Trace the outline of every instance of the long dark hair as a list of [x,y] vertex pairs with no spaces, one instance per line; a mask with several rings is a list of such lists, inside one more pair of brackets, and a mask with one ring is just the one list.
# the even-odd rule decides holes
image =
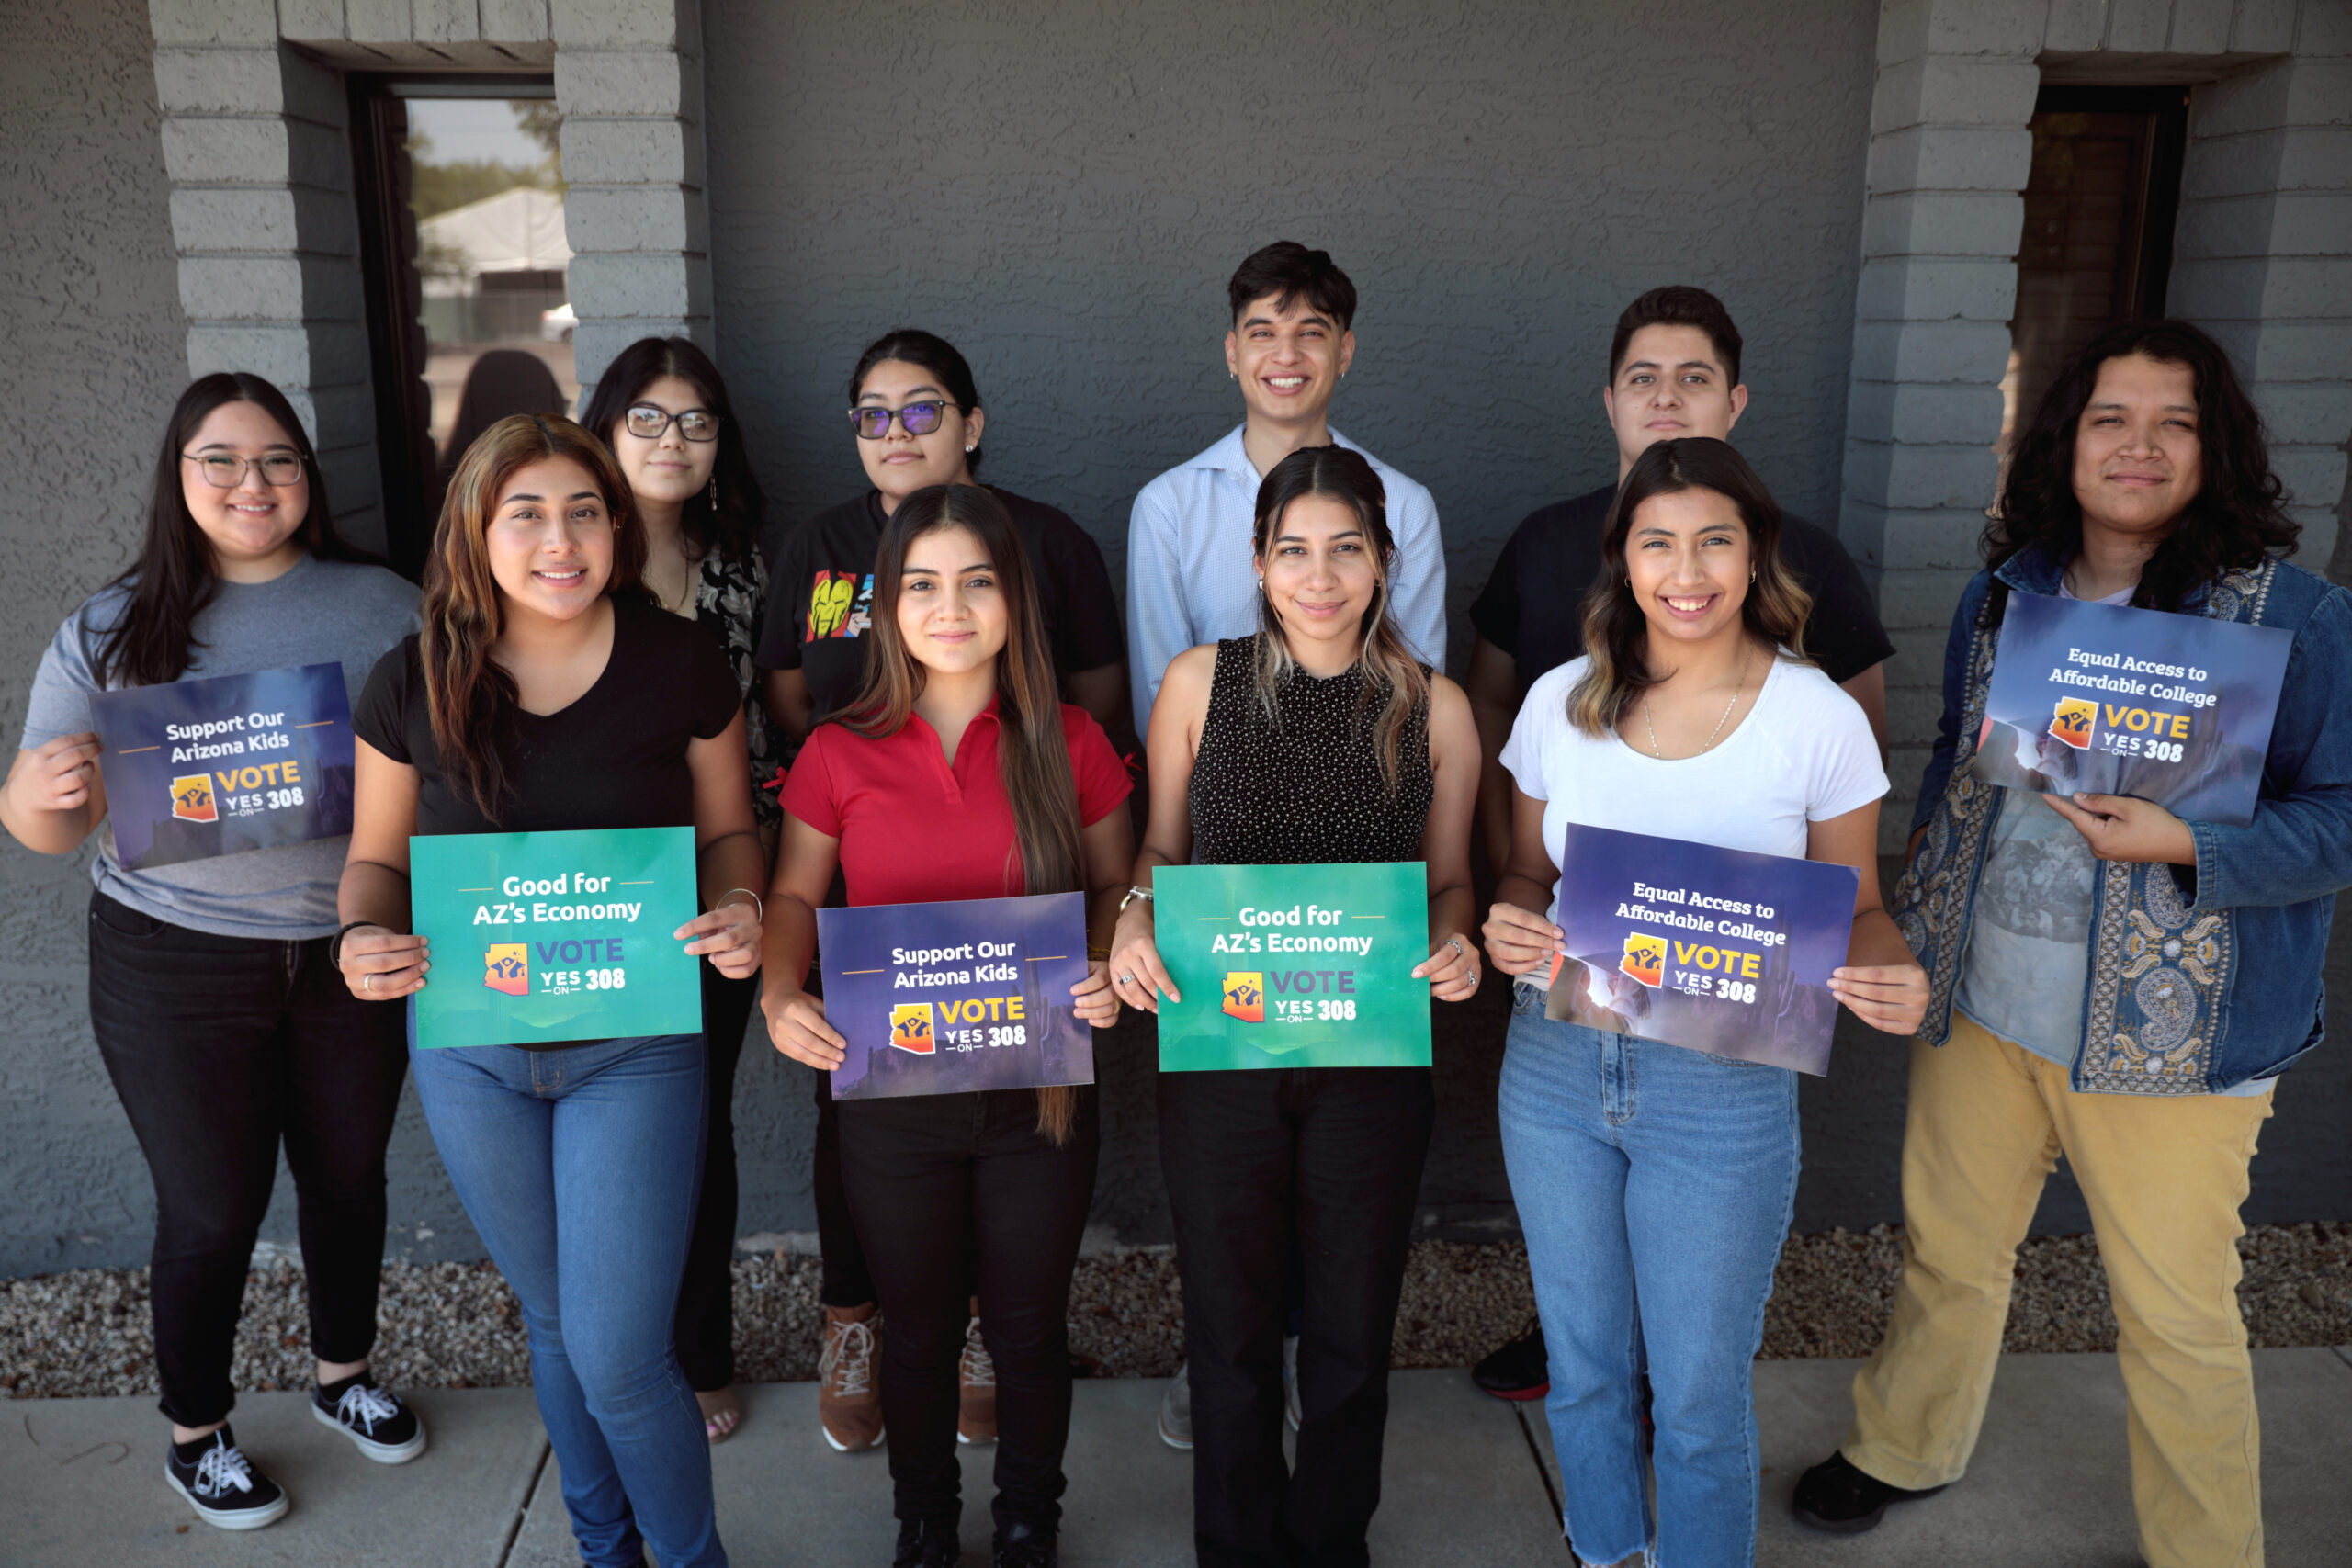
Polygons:
[[[1023,542],[1002,503],[983,487],[938,485],[919,490],[901,502],[884,527],[874,569],[875,596],[861,681],[838,716],[851,732],[872,739],[894,735],[905,725],[929,672],[907,649],[897,621],[906,552],[915,540],[934,532],[960,527],[978,536],[998,578],[1009,610],[1007,637],[997,664],[1000,773],[1015,820],[1017,866],[1029,895],[1083,890],[1085,863],[1074,777],[1062,726],[1060,698],[1034,580]],[[1038,1126],[1057,1144],[1068,1142],[1076,1111],[1074,1089],[1040,1088]],[[1010,893],[1016,863],[1008,856],[1004,886]]]
[[704,407],[719,420],[712,479],[718,498],[714,506],[708,486],[684,503],[681,528],[694,558],[707,558],[715,548],[728,561],[745,559],[758,547],[764,518],[764,495],[748,459],[745,441],[719,371],[701,348],[684,337],[639,339],[619,354],[603,372],[581,423],[609,447],[617,448],[615,434],[626,412],[654,380],[672,375],[693,384]]
[[604,591],[606,596],[644,598],[645,536],[630,504],[630,492],[609,452],[587,429],[561,417],[517,414],[492,423],[459,457],[443,503],[425,571],[420,643],[430,723],[442,764],[454,784],[467,793],[487,818],[496,821],[509,783],[497,742],[503,712],[518,700],[514,680],[491,656],[503,629],[503,609],[485,543],[486,528],[504,485],[522,467],[550,457],[577,461],[595,479],[616,527],[613,570]]
[[1659,495],[1702,488],[1725,496],[1739,512],[1747,534],[1754,576],[1741,604],[1742,622],[1747,633],[1804,659],[1804,634],[1813,602],[1779,553],[1781,512],[1760,479],[1735,448],[1717,438],[1693,437],[1657,441],[1635,459],[1615,495],[1602,539],[1600,569],[1586,595],[1581,626],[1589,667],[1568,694],[1567,715],[1577,730],[1596,738],[1612,732],[1636,698],[1661,680],[1645,663],[1648,619],[1631,592],[1625,547],[1634,516],[1644,502]]
[[[918,365],[933,374],[963,416],[982,406],[971,369],[963,355],[944,339],[926,331],[902,328],[892,330],[868,345],[860,355],[849,383],[849,403],[854,406],[862,395],[865,378],[876,365],[892,360]],[[977,447],[966,456],[967,471],[976,474],[985,454]]]
[[130,598],[116,624],[100,633],[95,669],[103,686],[157,684],[175,681],[188,669],[194,647],[192,621],[218,592],[218,581],[210,547],[185,502],[182,455],[207,418],[219,408],[237,400],[253,403],[279,425],[304,464],[309,506],[294,536],[311,555],[326,560],[375,560],[346,544],[334,530],[326,489],[309,435],[283,392],[263,378],[244,372],[216,372],[198,378],[185,389],[168,420],[154,469],[144,539],[138,560],[108,585],[129,588]]
[[1381,704],[1373,722],[1376,757],[1386,790],[1393,795],[1400,776],[1401,749],[1414,714],[1427,704],[1430,688],[1426,673],[1405,641],[1392,613],[1392,575],[1397,552],[1385,510],[1385,486],[1363,455],[1336,445],[1298,448],[1279,461],[1262,480],[1255,503],[1252,547],[1261,575],[1258,604],[1261,626],[1255,659],[1255,694],[1269,721],[1279,724],[1279,687],[1296,667],[1281,620],[1262,585],[1263,566],[1283,513],[1294,502],[1311,495],[1342,501],[1353,510],[1366,536],[1376,574],[1375,593],[1360,622],[1356,666],[1364,675],[1358,700],[1360,706]]
[[[2107,361],[2138,355],[2191,371],[2198,418],[2202,479],[2200,488],[2144,566],[2132,604],[2171,610],[2194,588],[2215,581],[2225,570],[2257,566],[2267,556],[2290,554],[2297,547],[2299,529],[2283,506],[2283,486],[2271,470],[2262,421],[2220,344],[2188,321],[2168,319],[2124,322],[2107,329],[2083,347],[2052,382],[2018,443],[1981,545],[1987,565],[1996,569],[2027,547],[2038,547],[2054,563],[2063,564],[2081,550],[2082,517],[2073,477],[2077,428]],[[2007,599],[1996,581],[1983,624],[1997,624]]]

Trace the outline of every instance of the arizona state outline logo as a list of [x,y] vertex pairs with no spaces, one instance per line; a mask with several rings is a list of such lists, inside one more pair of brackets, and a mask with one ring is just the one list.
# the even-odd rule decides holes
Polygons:
[[2098,705],[2095,699],[2064,696],[2055,701],[2053,718],[2049,728],[2049,734],[2063,744],[2079,750],[2091,748]]
[[1655,988],[1662,987],[1667,942],[1663,935],[1637,932],[1625,936],[1620,970],[1645,987]]
[[174,777],[171,786],[172,815],[175,818],[190,821],[209,822],[219,819],[209,775],[200,774]]
[[1221,994],[1223,1013],[1243,1021],[1259,1022],[1265,1021],[1264,999],[1265,991],[1263,972],[1228,972],[1225,976]]
[[933,1055],[935,1051],[933,1006],[928,1002],[897,1004],[892,1008],[890,1043],[894,1048],[919,1055]]
[[485,987],[520,998],[530,993],[526,943],[492,944],[485,952]]

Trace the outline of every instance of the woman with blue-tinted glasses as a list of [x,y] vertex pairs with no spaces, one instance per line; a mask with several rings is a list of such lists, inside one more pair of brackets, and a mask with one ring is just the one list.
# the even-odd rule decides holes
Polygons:
[[[1906,1263],[1888,1337],[1855,1381],[1856,1422],[1841,1450],[1802,1478],[1793,1501],[1800,1520],[1844,1534],[1871,1528],[1890,1504],[1936,1492],[1962,1475],[1981,1426],[2009,1299],[2014,1257],[2056,1157],[2064,1152],[2089,1206],[2115,1303],[2142,1551],[2153,1568],[2262,1562],[2257,1427],[2246,1338],[2234,1295],[2249,1164],[2278,1074],[2320,1037],[2323,969],[2335,894],[2352,873],[2352,595],[2280,560],[2296,544],[2256,412],[2218,344],[2187,322],[2120,324],[2088,344],[2052,384],[2018,445],[1984,542],[1988,563],[1962,593],[1947,647],[1943,712],[1894,911],[1930,976],[1930,1002],[1912,1055],[1903,1178]],[[2154,802],[2120,795],[2042,795],[1990,786],[1973,775],[2006,604],[2023,592],[2286,628],[2294,637],[2252,820],[2244,827],[2182,818]]]

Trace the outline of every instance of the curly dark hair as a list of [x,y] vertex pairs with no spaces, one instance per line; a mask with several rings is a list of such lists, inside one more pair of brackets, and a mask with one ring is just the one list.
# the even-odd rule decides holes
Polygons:
[[[2143,607],[2175,609],[2191,590],[2217,580],[2224,570],[2256,566],[2266,556],[2291,554],[2300,531],[2284,508],[2282,485],[2271,470],[2262,421],[2221,345],[2202,330],[2181,320],[2126,321],[2108,328],[2083,347],[2052,383],[2018,441],[1981,546],[1988,567],[1996,568],[2027,547],[2039,547],[2054,560],[2070,560],[2080,549],[2082,518],[2072,479],[2077,427],[2106,361],[2137,355],[2191,370],[2202,464],[2202,486],[2145,566],[2132,603]],[[1997,622],[2006,596],[1996,592],[1987,600],[1986,614]]]

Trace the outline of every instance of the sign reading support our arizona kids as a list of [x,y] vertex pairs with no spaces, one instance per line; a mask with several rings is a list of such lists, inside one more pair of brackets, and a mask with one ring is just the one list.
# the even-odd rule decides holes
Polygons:
[[848,1042],[845,1060],[832,1074],[831,1090],[836,1100],[1093,1083],[1092,1028],[1077,1018],[1071,991],[1088,971],[1084,896],[1075,892],[986,900],[822,908],[817,911],[827,1021]]
[[1557,917],[1565,951],[1553,964],[1545,1016],[1722,1055],[1826,1076],[1838,1003],[1826,986],[1831,971],[1847,962],[1859,877],[1854,868],[1568,824],[1561,861]]
[[684,828],[412,837],[410,840],[413,925],[429,942],[434,972],[415,998],[419,1043],[426,1048],[518,1044],[694,1032],[701,1031],[700,964],[672,933],[695,917],[699,908],[694,832]]
[[1161,866],[1154,874],[1156,949],[1183,1000],[1160,1000],[1159,1032],[1162,1072],[1320,1066],[1425,1066],[1431,1064],[1430,984],[1410,972],[1429,956],[1427,870],[1421,862],[1340,865]]
[[2150,799],[2187,819],[2243,826],[2252,818],[2292,637],[2289,630],[2016,592],[2008,597],[1999,635],[1999,650],[1973,765],[1978,775],[1997,785],[2062,795],[2085,792]]
[[92,695],[93,720],[104,749],[99,759],[118,859],[128,869],[141,869],[347,834],[351,829],[355,742],[342,665],[329,663],[135,687]]

